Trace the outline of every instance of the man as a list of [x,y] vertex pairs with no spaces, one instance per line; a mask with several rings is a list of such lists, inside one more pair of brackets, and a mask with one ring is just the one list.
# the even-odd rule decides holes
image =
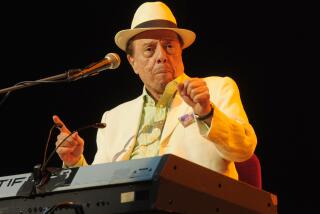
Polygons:
[[[106,128],[99,130],[97,134],[97,152],[94,159],[93,164],[147,157],[171,153],[238,180],[238,176],[234,162],[247,160],[253,154],[257,141],[254,131],[248,120],[242,105],[237,85],[231,78],[225,77],[191,78],[184,74],[184,67],[182,59],[182,51],[193,43],[196,35],[190,30],[178,28],[175,18],[169,8],[161,2],[146,2],[138,8],[132,21],[131,29],[123,30],[117,33],[115,37],[115,42],[120,49],[126,51],[128,60],[134,71],[144,83],[143,93],[138,98],[120,105],[111,110],[104,113],[101,121],[109,124]],[[57,151],[65,166],[71,167],[88,165],[83,155],[84,140],[75,132]],[[60,143],[70,132],[58,116],[53,116],[54,122],[62,124],[56,145]]]

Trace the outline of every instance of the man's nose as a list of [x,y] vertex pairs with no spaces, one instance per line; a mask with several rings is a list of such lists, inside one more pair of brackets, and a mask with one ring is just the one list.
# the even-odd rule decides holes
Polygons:
[[166,63],[167,61],[167,55],[166,51],[162,45],[158,45],[157,52],[157,63]]

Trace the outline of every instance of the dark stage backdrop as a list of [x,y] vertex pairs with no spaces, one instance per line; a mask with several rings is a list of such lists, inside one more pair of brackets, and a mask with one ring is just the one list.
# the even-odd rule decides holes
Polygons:
[[[304,68],[305,45],[308,35],[306,12],[302,5],[271,3],[222,3],[218,1],[211,1],[165,1],[176,15],[178,26],[194,30],[197,34],[196,42],[184,51],[185,72],[192,77],[204,77],[210,75],[230,76],[238,83],[243,103],[249,119],[254,127],[258,138],[256,153],[259,157],[262,165],[263,188],[278,195],[279,199],[279,213],[287,213],[299,210],[305,211],[314,206],[312,198],[307,194],[297,194],[300,190],[313,189],[314,184],[307,178],[314,173],[307,166],[315,160],[316,153],[310,142],[306,142],[304,134],[305,126],[304,116],[306,99],[301,90],[304,86],[304,78],[310,72]],[[142,83],[131,69],[123,52],[118,49],[114,43],[114,35],[118,31],[129,27],[135,10],[143,1],[75,1],[71,3],[51,1],[39,4],[28,2],[12,3],[1,6],[1,26],[1,65],[0,88],[6,88],[20,81],[35,80],[59,74],[73,68],[82,68],[103,58],[107,53],[114,52],[120,55],[122,62],[118,69],[106,71],[97,76],[70,83],[51,84],[41,85],[19,90],[12,93],[0,108],[1,158],[0,176],[31,172],[33,166],[41,162],[49,130],[52,125],[52,115],[58,114],[69,128],[73,130],[85,125],[100,121],[103,112],[138,96],[142,91]],[[90,163],[93,159],[96,149],[95,141],[96,129],[89,129],[79,134],[86,140],[85,155]],[[56,154],[49,165],[58,167],[62,165]],[[50,153],[54,148],[54,141],[49,146]],[[53,138],[58,134],[54,131]]]

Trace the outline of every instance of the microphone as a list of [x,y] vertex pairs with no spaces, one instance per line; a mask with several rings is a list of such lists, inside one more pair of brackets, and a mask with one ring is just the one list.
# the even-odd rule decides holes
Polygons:
[[100,73],[102,71],[108,69],[114,69],[118,68],[121,62],[119,55],[115,53],[108,53],[103,59],[95,63],[91,64],[83,69],[78,69],[69,71],[67,79],[70,80],[76,80],[90,76],[96,75]]
[[[92,124],[82,127],[77,130],[78,132],[84,130],[88,128],[105,128],[106,127],[106,123],[96,123]],[[76,132],[75,130],[74,132]]]

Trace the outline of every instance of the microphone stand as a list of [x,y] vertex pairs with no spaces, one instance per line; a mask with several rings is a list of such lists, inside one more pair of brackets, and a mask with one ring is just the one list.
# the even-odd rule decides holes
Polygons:
[[33,81],[24,81],[20,83],[18,83],[13,86],[7,88],[1,89],[0,90],[0,94],[11,92],[16,90],[41,84],[42,83],[53,83],[58,80],[63,80],[70,81],[77,80],[73,78],[74,75],[79,73],[80,71],[81,73],[81,69],[71,69],[64,73],[49,77]]
[[120,57],[115,53],[110,53],[106,55],[104,59],[99,61],[100,62],[93,63],[89,65],[82,69],[71,69],[64,73],[57,75],[41,79],[34,81],[25,81],[18,83],[11,87],[0,89],[0,94],[5,93],[9,93],[16,90],[28,87],[42,83],[53,83],[58,80],[74,81],[79,79],[88,77],[89,76],[93,76],[98,74],[102,71],[108,69],[117,69],[120,64]]

